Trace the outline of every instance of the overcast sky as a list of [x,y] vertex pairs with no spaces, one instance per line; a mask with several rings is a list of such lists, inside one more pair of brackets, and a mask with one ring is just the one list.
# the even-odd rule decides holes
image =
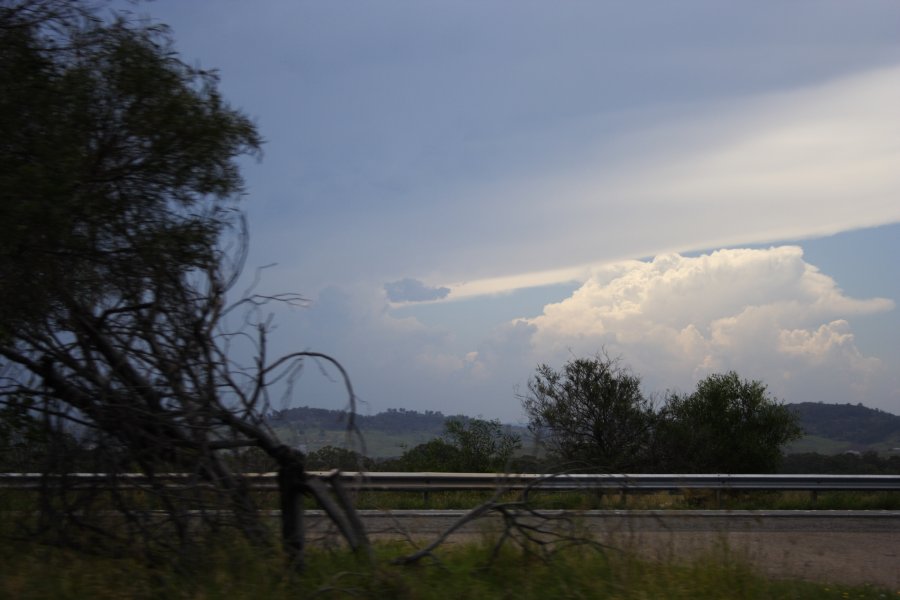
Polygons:
[[[136,9],[170,25],[184,59],[220,70],[225,98],[254,118],[267,141],[262,164],[247,162],[247,210],[251,228],[250,268],[268,264],[260,290],[301,292],[312,301],[307,309],[279,312],[275,350],[314,349],[332,353],[348,367],[368,413],[401,406],[521,421],[520,394],[535,366],[607,350],[643,376],[647,394],[690,390],[704,374],[731,369],[765,382],[784,401],[856,402],[900,413],[900,316],[900,167],[900,3],[892,1],[622,2],[447,1],[157,0]],[[310,370],[292,403],[341,407],[340,389]]]

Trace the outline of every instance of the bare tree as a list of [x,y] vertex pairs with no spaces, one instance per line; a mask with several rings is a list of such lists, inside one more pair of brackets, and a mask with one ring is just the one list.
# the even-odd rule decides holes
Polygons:
[[489,560],[495,560],[504,546],[513,545],[526,554],[534,555],[543,560],[550,560],[556,552],[575,546],[587,546],[602,552],[610,548],[581,531],[579,526],[567,513],[541,511],[534,508],[528,499],[530,493],[543,482],[558,475],[550,475],[545,478],[537,479],[520,491],[513,500],[503,500],[509,493],[508,487],[504,486],[502,478],[490,499],[466,513],[429,543],[409,554],[394,559],[394,564],[413,564],[425,559],[439,560],[435,552],[454,534],[469,524],[484,518],[499,517],[501,528],[492,547]]

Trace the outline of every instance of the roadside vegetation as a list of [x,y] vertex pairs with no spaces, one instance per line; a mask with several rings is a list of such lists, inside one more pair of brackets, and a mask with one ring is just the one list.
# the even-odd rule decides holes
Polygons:
[[500,598],[531,599],[559,598],[678,599],[713,598],[759,599],[894,599],[899,592],[873,586],[850,586],[816,582],[771,579],[755,571],[726,548],[695,560],[679,562],[656,562],[613,551],[601,553],[587,548],[573,548],[545,561],[509,549],[490,561],[491,539],[444,548],[437,561],[408,566],[393,565],[391,559],[409,549],[403,544],[374,544],[375,559],[367,565],[345,549],[309,549],[304,573],[284,569],[285,557],[277,554],[261,555],[256,548],[235,540],[222,542],[176,567],[166,564],[151,564],[132,556],[99,556],[23,542],[0,546],[3,575],[0,579],[0,597],[27,599],[92,597],[98,600],[118,598],[221,598],[262,600],[287,598],[458,599]]

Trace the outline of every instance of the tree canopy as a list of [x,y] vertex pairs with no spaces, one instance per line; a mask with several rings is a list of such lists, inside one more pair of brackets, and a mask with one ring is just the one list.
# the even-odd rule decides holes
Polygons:
[[235,220],[229,205],[243,190],[237,156],[258,153],[261,140],[252,122],[243,113],[228,106],[218,92],[215,73],[189,66],[179,58],[164,27],[136,24],[119,17],[111,22],[101,21],[85,2],[3,1],[0,23],[0,156],[3,167],[0,183],[0,219],[7,225],[0,246],[0,332],[19,336],[45,324],[49,318],[70,321],[75,306],[115,308],[125,304],[157,302],[191,270],[205,269],[215,260],[220,233]]
[[638,376],[609,357],[600,355],[592,358],[580,358],[569,361],[558,371],[545,364],[538,367],[528,385],[529,393],[522,400],[530,421],[529,427],[558,459],[577,469],[606,472],[634,471],[645,464],[650,447],[654,415],[651,403],[642,393]]
[[802,435],[798,415],[770,396],[762,382],[742,379],[732,371],[722,374],[713,374],[700,381],[695,391],[688,395],[671,394],[662,413],[659,434],[661,444],[665,450],[665,463],[669,471],[682,472],[765,473],[777,471],[782,459],[781,447]]
[[783,446],[802,435],[797,414],[770,396],[761,382],[743,380],[734,372],[710,375],[699,382],[695,391],[689,394],[670,394],[658,410],[641,392],[639,377],[605,355],[588,359],[572,359],[559,371],[542,364],[529,383],[529,394],[522,399],[533,432],[542,438],[551,457],[570,468],[606,472],[690,472],[767,473],[776,472],[781,462]]
[[446,419],[442,436],[406,450],[400,458],[391,462],[390,467],[405,471],[466,472],[503,472],[509,468],[512,456],[522,446],[519,435],[507,432],[498,420],[488,420],[473,418],[452,417]]

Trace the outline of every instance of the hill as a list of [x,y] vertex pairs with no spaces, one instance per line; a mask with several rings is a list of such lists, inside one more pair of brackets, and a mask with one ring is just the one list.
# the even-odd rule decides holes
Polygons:
[[[900,446],[900,416],[858,404],[829,404],[806,402],[789,405],[799,416],[806,435],[786,449],[787,453],[817,452],[823,454],[836,454],[849,450],[875,450],[885,454]],[[449,416],[437,411],[420,412],[406,409],[390,409],[375,415],[355,415],[356,422],[365,439],[366,452],[369,456],[379,458],[399,456],[406,449],[441,435],[446,420]],[[326,445],[344,446],[348,443],[345,430],[347,416],[343,411],[303,407],[274,412],[269,419],[270,424],[277,429],[286,442],[312,452]],[[528,448],[529,434],[525,428],[513,427],[513,432],[521,434]],[[459,418],[469,418],[462,415],[454,415]]]
[[[387,411],[371,416],[356,414],[355,421],[360,430],[376,430],[391,433],[403,433],[413,431],[440,434],[447,416],[440,412],[432,411],[419,412],[405,409],[388,409]],[[300,424],[304,428],[343,429],[347,421],[347,414],[343,411],[303,407],[278,411],[269,417],[269,421],[274,424],[285,422]]]
[[[363,435],[365,447],[364,454],[374,458],[398,457],[407,449],[426,442],[442,434],[444,430],[444,424],[448,416],[436,411],[421,412],[404,409],[391,409],[374,415],[355,415],[355,424]],[[344,411],[301,407],[276,412],[269,416],[268,423],[278,431],[280,437],[288,444],[310,452],[326,446],[351,447],[358,450],[363,450],[352,436],[349,440],[346,430],[347,416]],[[459,418],[468,419],[462,415],[455,415]]]
[[801,424],[806,434],[803,439],[790,446],[789,452],[817,451],[826,455],[847,450],[864,450],[871,449],[885,452],[900,445],[900,416],[876,409],[866,407],[861,404],[830,404],[806,402],[789,405],[800,417]]

